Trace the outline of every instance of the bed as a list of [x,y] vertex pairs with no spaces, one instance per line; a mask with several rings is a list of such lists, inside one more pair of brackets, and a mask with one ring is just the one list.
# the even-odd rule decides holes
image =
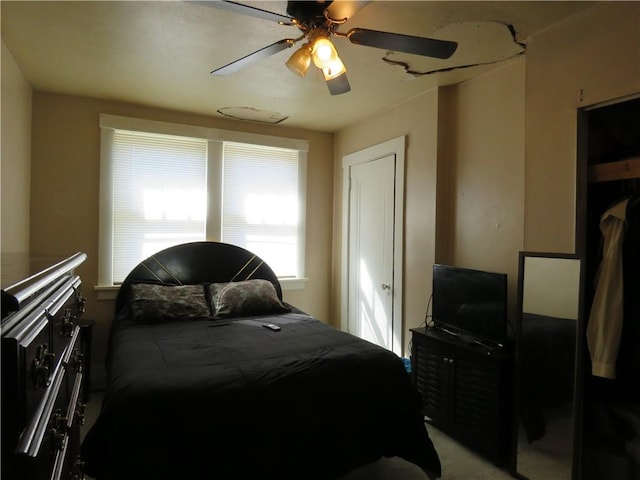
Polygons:
[[440,477],[440,462],[422,419],[420,400],[401,359],[392,352],[334,328],[283,302],[281,287],[271,268],[251,252],[225,243],[196,242],[169,248],[149,258],[133,269],[120,287],[107,352],[107,383],[100,414],[82,442],[82,456],[87,474],[100,480],[208,478],[330,479],[385,457],[399,457],[420,467],[430,479]]

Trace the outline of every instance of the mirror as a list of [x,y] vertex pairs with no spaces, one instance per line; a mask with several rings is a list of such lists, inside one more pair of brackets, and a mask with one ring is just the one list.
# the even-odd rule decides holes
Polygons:
[[580,304],[581,262],[576,255],[520,252],[518,287],[518,321],[516,325],[517,393],[517,437],[516,470],[520,478],[570,480],[576,473],[572,467],[574,456],[574,426],[576,398],[576,358]]

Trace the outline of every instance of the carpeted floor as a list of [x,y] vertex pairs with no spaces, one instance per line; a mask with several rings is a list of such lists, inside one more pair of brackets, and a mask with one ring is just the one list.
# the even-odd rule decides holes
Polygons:
[[510,474],[506,471],[497,467],[487,460],[468,449],[438,430],[431,426],[427,426],[429,434],[439,454],[442,466],[442,480],[506,480],[512,478]]
[[[440,458],[442,466],[442,480],[503,480],[512,479],[511,475],[507,472],[498,468],[491,463],[462,446],[443,433],[428,425],[428,430]],[[398,458],[384,459],[353,471],[338,480],[428,480],[427,476],[418,467]]]

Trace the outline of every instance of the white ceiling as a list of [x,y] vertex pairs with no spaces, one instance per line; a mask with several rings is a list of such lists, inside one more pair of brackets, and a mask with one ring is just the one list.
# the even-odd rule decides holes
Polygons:
[[[292,74],[284,64],[297,46],[257,62],[237,73],[227,76],[210,75],[211,70],[284,38],[299,37],[298,29],[192,2],[172,1],[81,1],[59,2],[1,1],[2,38],[29,81],[38,90],[118,100],[219,117],[218,109],[226,109],[235,115],[244,113],[260,117],[274,113],[286,118],[280,124],[324,131],[335,131],[439,85],[458,83],[493,68],[505,59],[520,54],[530,36],[591,6],[594,2],[420,1],[373,1],[356,13],[339,31],[357,27],[458,41],[458,51],[448,60],[436,60],[350,44],[347,39],[334,37],[334,43],[346,67],[352,91],[331,97],[319,71],[314,68],[303,79]],[[281,14],[286,13],[286,1],[248,1],[244,3]],[[428,74],[421,73],[444,69],[450,71]],[[506,25],[513,26],[514,38]]]

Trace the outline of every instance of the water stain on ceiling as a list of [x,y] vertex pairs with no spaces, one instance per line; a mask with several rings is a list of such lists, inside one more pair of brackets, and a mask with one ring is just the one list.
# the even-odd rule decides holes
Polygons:
[[443,27],[430,36],[434,38],[455,40],[459,38],[468,40],[459,44],[458,48],[450,59],[443,60],[393,52],[389,52],[381,59],[388,64],[403,67],[406,73],[416,77],[471,67],[496,63],[515,57],[524,53],[526,49],[524,42],[519,42],[516,37],[514,28],[510,25],[498,22],[462,22]]

